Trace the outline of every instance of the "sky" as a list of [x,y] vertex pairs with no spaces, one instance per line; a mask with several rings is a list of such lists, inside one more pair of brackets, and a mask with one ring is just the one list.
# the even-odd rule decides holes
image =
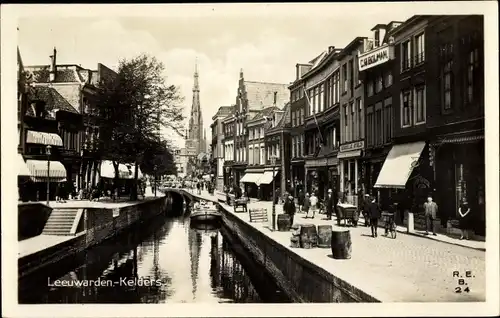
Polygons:
[[[191,109],[194,65],[198,60],[201,105],[204,125],[207,131],[207,140],[211,138],[209,126],[219,106],[228,106],[235,103],[240,69],[243,69],[246,80],[289,84],[295,80],[295,63],[307,62],[331,46],[342,48],[357,36],[371,36],[370,28],[379,23],[387,23],[391,21],[404,21],[416,13],[415,8],[392,3],[390,10],[363,10],[363,5],[354,4],[335,4],[317,5],[311,4],[271,6],[258,10],[235,10],[225,14],[219,10],[212,10],[210,14],[197,15],[185,9],[185,14],[161,16],[155,15],[149,16],[115,15],[111,11],[105,15],[78,17],[52,16],[48,15],[21,17],[18,21],[18,43],[24,65],[48,64],[53,47],[57,47],[57,64],[77,64],[87,68],[96,69],[99,62],[116,70],[120,59],[133,57],[142,53],[147,53],[158,58],[166,67],[166,83],[178,86],[184,99],[183,103],[185,115],[189,115]],[[165,130],[165,136],[173,140],[176,145],[183,146],[182,139],[171,132]],[[157,9],[168,11],[168,5]],[[357,12],[352,15],[345,12]]]

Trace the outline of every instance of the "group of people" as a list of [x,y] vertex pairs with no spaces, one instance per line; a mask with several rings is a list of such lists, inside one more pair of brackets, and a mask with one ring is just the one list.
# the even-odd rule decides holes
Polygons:
[[[313,191],[310,196],[309,193],[305,193],[301,190],[299,191],[298,198],[298,212],[306,212],[305,218],[309,218],[309,210],[312,214],[312,218],[314,218],[317,211],[321,213],[325,212],[328,220],[332,220],[332,215],[337,211],[338,197],[333,193],[332,189],[329,189],[327,196],[323,202],[321,202]],[[295,199],[292,194],[287,192],[284,199],[283,205],[283,209],[284,213],[289,215],[293,225],[294,216],[297,210],[295,203]],[[340,222],[339,217],[336,221]]]

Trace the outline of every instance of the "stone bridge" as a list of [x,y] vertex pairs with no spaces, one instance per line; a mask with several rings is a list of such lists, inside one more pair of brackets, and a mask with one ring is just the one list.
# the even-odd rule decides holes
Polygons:
[[185,211],[183,205],[184,202],[188,207],[193,202],[198,201],[198,199],[188,192],[182,189],[176,188],[165,188],[161,190],[167,198],[167,202],[171,205],[171,209],[172,214],[177,215],[182,215]]

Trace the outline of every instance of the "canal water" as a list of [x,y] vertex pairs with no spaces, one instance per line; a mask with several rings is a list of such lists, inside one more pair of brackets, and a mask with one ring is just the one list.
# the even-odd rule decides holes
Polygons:
[[145,225],[141,225],[120,236],[57,264],[19,282],[19,303],[29,304],[52,303],[270,303],[289,302],[264,269],[255,263],[242,247],[223,227],[210,229],[192,225],[188,217],[169,218],[161,216]]

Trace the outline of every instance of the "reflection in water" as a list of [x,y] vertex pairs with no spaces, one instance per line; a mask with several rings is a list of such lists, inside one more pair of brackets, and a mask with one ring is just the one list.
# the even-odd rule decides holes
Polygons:
[[[284,302],[279,293],[270,279],[262,275],[263,270],[252,265],[248,256],[235,255],[227,238],[217,229],[189,227],[189,218],[164,219],[160,217],[147,226],[100,245],[57,265],[52,268],[20,282],[19,303],[136,303],[243,302]],[[65,284],[65,286],[48,286],[48,280],[52,283]],[[244,268],[258,273],[249,276]],[[239,259],[243,260],[244,267]]]

